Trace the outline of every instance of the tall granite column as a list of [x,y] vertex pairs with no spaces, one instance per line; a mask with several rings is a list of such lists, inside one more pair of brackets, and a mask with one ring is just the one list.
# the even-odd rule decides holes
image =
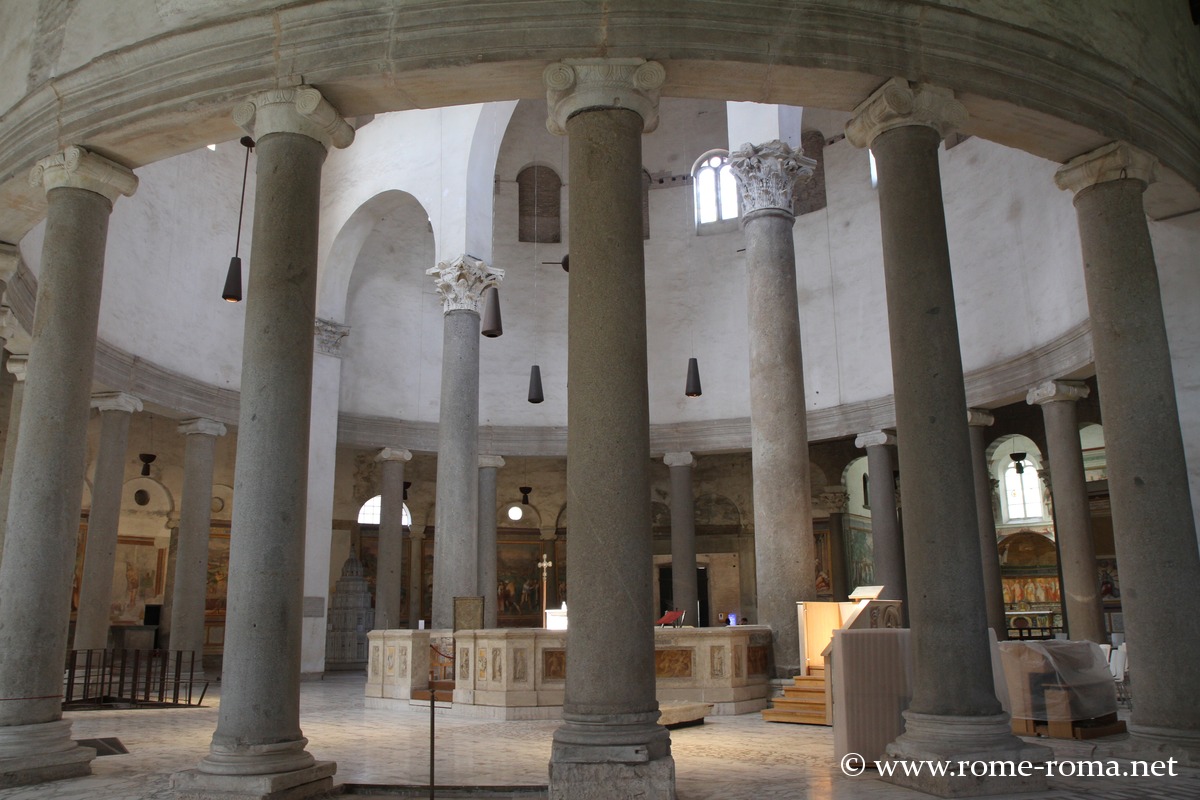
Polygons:
[[10,412],[2,468],[0,468],[0,563],[3,559],[5,534],[16,449],[20,431],[19,422],[23,404],[26,371],[28,358],[26,354],[18,355],[10,352],[6,362],[6,368],[14,377],[13,389],[10,404]]
[[[963,759],[1045,760],[1048,749],[1024,744],[1012,734],[993,690],[964,384],[938,162],[941,138],[966,118],[966,111],[947,90],[893,78],[857,107],[845,131],[853,145],[872,148],[876,161],[895,404],[901,475],[921,477],[904,483],[904,538],[913,656],[913,697],[905,716],[907,731],[886,748],[890,758],[900,761]],[[892,777],[891,781],[936,793],[962,790],[979,779],[937,777],[921,775]],[[1044,775],[983,782],[975,791],[996,793],[1046,785]],[[945,670],[946,659],[954,658],[955,669]]]
[[88,417],[109,214],[119,195],[132,195],[138,183],[132,172],[76,145],[37,163],[29,178],[34,188],[45,188],[48,206],[31,344],[12,479],[0,580],[0,603],[5,619],[0,631],[0,725],[0,786],[22,785],[89,773],[95,750],[76,746],[61,710],[62,679],[84,477]]
[[885,431],[879,430],[858,435],[854,446],[867,450],[872,539],[872,553],[875,583],[884,587],[880,598],[904,601],[904,617],[908,617],[908,605],[904,545],[900,534],[897,514],[893,459],[890,448],[896,444],[896,437]]
[[992,501],[992,481],[986,455],[984,428],[994,424],[994,416],[983,409],[968,408],[968,420],[980,547],[987,624],[993,631],[1000,642],[1007,639],[1007,619],[1005,615],[994,512]]
[[415,524],[410,534],[410,564],[409,575],[410,595],[408,629],[418,629],[420,621],[428,610],[421,607],[424,601],[424,587],[422,583],[423,547],[425,526],[420,526],[420,534]]
[[375,607],[375,626],[380,629],[395,629],[401,627],[400,613],[402,604],[404,538],[403,533],[403,502],[405,462],[412,459],[410,450],[395,448],[382,448],[374,458],[381,466],[380,485],[381,497]]
[[100,412],[100,439],[93,479],[92,500],[88,523],[79,601],[73,647],[77,650],[103,649],[107,647],[122,491],[124,480],[128,434],[132,412],[142,411],[142,401],[128,393],[117,392],[93,395],[91,405]]
[[496,628],[498,623],[497,592],[497,520],[496,516],[497,494],[497,470],[505,465],[503,457],[492,455],[481,455],[479,459],[478,484],[478,552],[479,588],[484,600],[484,628]]
[[1104,433],[1116,552],[1122,579],[1122,601],[1131,672],[1137,695],[1129,726],[1134,741],[1146,747],[1160,746],[1200,764],[1200,708],[1194,699],[1200,694],[1200,618],[1183,598],[1193,596],[1200,583],[1200,561],[1156,266],[1141,194],[1154,177],[1154,159],[1124,143],[1114,143],[1070,161],[1055,174],[1058,186],[1075,192]]
[[759,623],[772,628],[774,675],[783,679],[801,672],[804,666],[800,650],[796,601],[815,599],[815,559],[805,393],[804,389],[793,231],[792,192],[797,181],[811,177],[815,162],[777,140],[758,146],[747,144],[730,157],[741,195],[747,266],[753,492]]
[[166,577],[164,583],[163,601],[160,611],[160,621],[156,634],[156,648],[161,649],[171,649],[171,618],[174,612],[175,578],[179,541],[179,514],[170,514],[167,520],[166,527],[169,532],[168,537],[168,547],[166,563]]
[[1029,389],[1027,403],[1042,407],[1049,456],[1055,528],[1063,586],[1062,593],[1070,639],[1108,643],[1100,594],[1094,542],[1076,408],[1076,400],[1088,397],[1090,390],[1083,383],[1051,380]]
[[185,437],[184,472],[172,595],[170,632],[171,649],[194,654],[194,674],[203,675],[202,661],[205,637],[205,613],[214,464],[216,439],[226,433],[225,425],[210,419],[196,418],[181,423],[176,430]]
[[543,72],[549,111],[548,129],[569,139],[571,272],[568,323],[568,418],[567,494],[570,511],[571,590],[563,724],[555,731],[550,766],[550,799],[674,798],[674,768],[668,731],[658,724],[659,713],[655,690],[654,633],[651,611],[652,558],[645,276],[641,213],[641,135],[656,128],[658,91],[666,74],[660,64],[639,59],[579,59],[552,64]]
[[315,88],[305,86],[264,92],[238,106],[233,119],[256,140],[256,200],[247,291],[228,589],[228,606],[223,663],[222,702],[209,753],[195,770],[175,774],[172,780],[181,798],[207,798],[218,792],[253,794],[300,786],[317,793],[330,787],[334,763],[313,761],[298,723],[308,454],[316,290],[321,168],[329,146],[346,147],[353,139],[353,131]]
[[670,499],[671,529],[672,601],[673,608],[686,611],[684,622],[700,628],[707,622],[699,618],[695,524],[695,507],[692,477],[695,460],[691,452],[676,452],[664,454],[664,463],[669,467],[671,491]]
[[834,601],[843,602],[848,601],[848,594],[855,587],[849,587],[845,554],[844,517],[847,510],[849,495],[844,484],[825,486],[816,499],[828,511],[829,563],[825,565],[829,579],[829,589]]
[[453,603],[455,596],[479,596],[477,557],[478,549],[478,453],[480,309],[484,291],[502,281],[504,273],[465,253],[452,261],[445,261],[426,271],[432,276],[443,301],[444,321],[437,464],[432,628],[451,628],[453,624]]

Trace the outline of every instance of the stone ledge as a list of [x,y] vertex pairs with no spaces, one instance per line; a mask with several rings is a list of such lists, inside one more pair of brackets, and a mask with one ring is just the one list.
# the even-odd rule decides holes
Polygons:
[[75,747],[68,750],[11,758],[0,759],[0,789],[23,786],[82,776],[91,774],[90,762],[96,757],[95,749],[84,747]]
[[329,793],[332,789],[332,777],[336,770],[336,762],[324,761],[303,769],[282,773],[272,773],[257,775],[215,775],[192,770],[176,773],[171,776],[171,785],[180,800],[300,800]]

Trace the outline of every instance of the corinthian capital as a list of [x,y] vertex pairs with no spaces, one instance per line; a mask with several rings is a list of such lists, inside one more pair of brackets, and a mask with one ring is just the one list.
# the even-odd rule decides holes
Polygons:
[[261,93],[241,103],[233,112],[234,122],[254,138],[277,132],[296,133],[319,141],[327,150],[331,147],[344,148],[353,142],[355,132],[318,90],[309,85],[292,88],[273,89]]
[[78,145],[73,145],[58,153],[38,161],[29,175],[29,184],[35,188],[43,188],[47,191],[63,187],[84,189],[104,196],[113,204],[120,195],[132,196],[138,185],[138,179],[131,170],[93,153]]
[[730,156],[730,163],[740,191],[744,216],[763,209],[777,209],[792,213],[792,195],[796,183],[812,176],[816,161],[794,150],[786,143],[779,140],[774,140],[761,145],[745,144]]
[[434,277],[436,287],[442,298],[444,314],[456,310],[466,310],[479,313],[482,294],[488,287],[498,285],[504,277],[504,271],[490,266],[481,260],[465,254],[451,261],[444,261],[425,272]]
[[893,78],[877,90],[854,110],[854,115],[845,128],[847,139],[856,147],[870,147],[877,136],[895,128],[917,125],[931,127],[943,138],[954,129],[966,122],[968,115],[965,107],[954,98],[950,90],[926,84],[911,84],[902,78]]
[[659,90],[665,79],[665,69],[657,62],[636,58],[588,58],[584,59],[567,59],[550,65],[543,71],[543,81],[547,91],[548,120],[547,127],[553,134],[566,135],[566,121],[577,112],[598,108],[612,109],[619,108],[631,110],[639,114],[644,122],[644,132],[651,132],[657,127]]

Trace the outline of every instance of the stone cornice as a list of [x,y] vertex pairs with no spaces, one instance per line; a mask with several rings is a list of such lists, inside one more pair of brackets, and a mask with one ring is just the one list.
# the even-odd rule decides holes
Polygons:
[[104,196],[113,204],[119,196],[132,196],[137,189],[138,179],[131,170],[93,153],[78,145],[71,145],[59,153],[42,159],[36,163],[29,175],[29,186],[49,190],[62,187],[84,189]]
[[788,144],[779,140],[775,140],[759,145],[747,143],[730,155],[730,164],[738,186],[742,202],[743,218],[754,212],[769,209],[775,209],[793,213],[793,192],[797,183],[812,176],[816,161],[791,148]]
[[497,469],[505,467],[505,461],[502,456],[494,455],[479,455],[479,469],[488,468]]
[[483,292],[491,286],[498,286],[504,277],[504,271],[493,267],[473,256],[464,254],[452,260],[440,262],[437,266],[426,270],[426,274],[434,277],[435,286],[442,299],[444,314],[456,310],[465,310],[479,313]]
[[1157,158],[1122,141],[1117,141],[1071,159],[1056,171],[1054,178],[1058,188],[1076,193],[1084,189],[1099,183],[1126,178],[1139,180],[1148,185],[1155,181],[1157,166]]
[[374,461],[381,463],[386,462],[406,462],[412,460],[412,454],[410,450],[399,448],[386,447],[379,450],[374,457]]
[[354,141],[354,130],[315,87],[305,85],[294,88],[273,89],[258,94],[244,101],[234,109],[233,118],[237,125],[256,139],[272,133],[293,133],[303,135],[320,142],[327,150],[331,147],[345,148]]
[[855,439],[855,448],[864,449],[875,446],[896,445],[896,438],[893,434],[883,430],[877,430],[860,434]]
[[845,127],[847,139],[857,147],[869,147],[880,134],[896,128],[916,125],[934,128],[942,139],[953,130],[962,126],[969,118],[965,107],[955,99],[952,90],[921,83],[912,84],[901,78],[893,77],[853,110],[853,116]]
[[224,436],[227,432],[226,426],[223,424],[214,420],[206,418],[194,418],[185,420],[178,425],[177,432],[182,435],[205,435],[213,437],[217,437]]
[[577,112],[592,109],[626,109],[634,111],[642,117],[646,134],[652,132],[658,125],[659,90],[667,74],[661,63],[638,58],[585,58],[568,59],[549,65],[543,72],[548,111],[547,128],[554,134],[565,135],[567,120]]
[[1080,382],[1051,380],[1040,384],[1030,389],[1027,394],[1026,401],[1028,405],[1040,405],[1053,402],[1074,402],[1089,396],[1090,390],[1086,384]]
[[967,417],[968,425],[974,427],[987,427],[994,424],[994,417],[990,412],[985,409],[975,408],[968,408],[967,413]]
[[691,452],[685,451],[681,452],[669,452],[664,454],[663,459],[665,465],[669,467],[693,467],[697,461]]
[[143,403],[139,398],[124,392],[105,392],[91,395],[91,408],[104,412],[117,411],[128,413],[139,412],[143,410]]

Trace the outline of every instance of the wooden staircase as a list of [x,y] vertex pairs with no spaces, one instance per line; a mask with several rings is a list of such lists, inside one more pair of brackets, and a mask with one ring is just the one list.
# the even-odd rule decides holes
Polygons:
[[823,667],[812,667],[808,676],[797,676],[793,677],[794,685],[783,687],[784,696],[772,699],[772,707],[762,711],[762,717],[765,721],[817,725],[832,725],[827,703],[825,675]]

